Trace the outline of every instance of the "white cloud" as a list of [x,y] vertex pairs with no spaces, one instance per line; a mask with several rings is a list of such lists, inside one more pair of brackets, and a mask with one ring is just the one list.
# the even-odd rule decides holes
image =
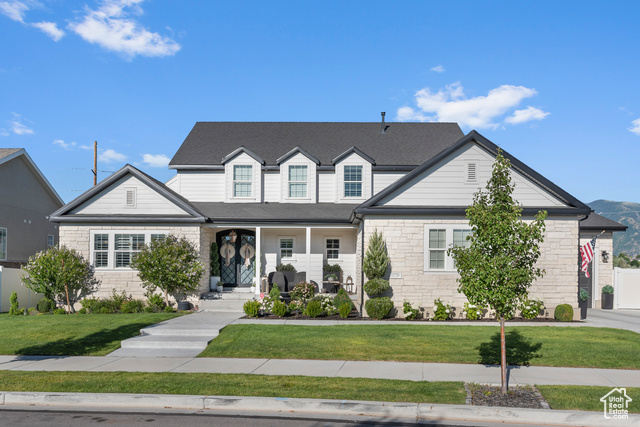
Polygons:
[[121,163],[127,161],[127,156],[121,153],[119,153],[112,149],[108,149],[103,152],[99,154],[98,159],[106,163]]
[[525,109],[521,110],[516,110],[512,116],[506,118],[504,122],[511,124],[518,124],[523,123],[534,120],[542,120],[551,113],[546,112],[534,107],[530,106]]
[[143,0],[104,0],[101,7],[96,10],[86,8],[86,14],[81,21],[69,24],[69,28],[88,42],[97,44],[106,49],[124,54],[131,58],[137,55],[150,56],[165,56],[174,54],[182,47],[172,39],[149,31],[137,21],[128,16],[132,13],[140,16],[143,12],[140,6]]
[[162,154],[155,155],[149,154],[143,154],[143,161],[147,166],[152,167],[166,167],[170,160],[166,155]]
[[33,129],[30,128],[26,125],[23,122],[22,116],[16,113],[12,113],[13,119],[9,121],[11,130],[14,134],[19,135],[29,135],[34,133]]
[[66,150],[69,150],[77,144],[74,142],[69,143],[65,143],[64,140],[58,139],[57,139],[53,141],[53,144],[58,145],[62,148]]
[[632,123],[632,127],[628,128],[628,130],[637,135],[640,135],[640,117],[639,119],[633,120]]
[[31,25],[36,28],[40,29],[42,31],[55,41],[59,41],[66,33],[58,28],[56,23],[43,21],[38,23],[32,23]]
[[[456,122],[462,126],[476,128],[497,128],[500,124],[503,116],[520,104],[523,99],[536,95],[538,91],[523,86],[503,85],[489,91],[487,95],[467,98],[460,82],[456,82],[434,93],[427,87],[415,93],[417,109],[405,106],[398,109],[397,120],[401,121],[414,120],[423,121]],[[550,114],[529,106],[527,109],[516,111],[506,122],[514,124],[534,120],[540,120]]]
[[24,19],[25,12],[29,10],[29,6],[25,2],[17,1],[0,1],[0,12],[8,17],[13,20],[23,23]]
[[438,65],[433,67],[429,70],[439,73],[443,73],[445,70],[443,66],[442,65]]
[[94,147],[92,146],[84,145],[80,145],[79,148],[85,150],[93,150]]

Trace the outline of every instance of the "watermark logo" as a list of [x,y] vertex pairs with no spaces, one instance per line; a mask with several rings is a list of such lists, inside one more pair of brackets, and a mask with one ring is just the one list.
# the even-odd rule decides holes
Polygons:
[[600,399],[604,406],[604,417],[607,419],[628,419],[628,405],[632,400],[626,393],[626,388],[614,388]]

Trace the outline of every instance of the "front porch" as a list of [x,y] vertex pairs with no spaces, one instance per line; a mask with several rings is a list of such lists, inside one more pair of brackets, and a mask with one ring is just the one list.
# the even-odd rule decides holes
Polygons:
[[223,282],[226,290],[255,287],[256,295],[265,290],[264,279],[281,264],[290,264],[296,271],[306,273],[306,282],[316,282],[322,292],[322,283],[324,279],[323,268],[326,264],[341,266],[343,282],[350,276],[357,285],[357,226],[347,225],[251,225],[226,224],[224,225],[207,225],[202,227],[201,244],[204,259],[209,260],[211,243],[216,242],[218,251],[220,274],[219,279],[207,280],[210,284],[210,290],[214,291],[217,280]]

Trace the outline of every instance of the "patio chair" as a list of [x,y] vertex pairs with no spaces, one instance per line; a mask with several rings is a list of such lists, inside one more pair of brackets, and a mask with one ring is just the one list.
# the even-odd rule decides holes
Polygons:
[[275,272],[272,278],[272,282],[273,286],[277,286],[279,288],[282,299],[286,302],[290,301],[290,298],[287,285],[287,280],[282,272]]
[[307,281],[306,280],[306,272],[296,272],[293,283],[293,286],[290,285],[291,291],[294,285]]

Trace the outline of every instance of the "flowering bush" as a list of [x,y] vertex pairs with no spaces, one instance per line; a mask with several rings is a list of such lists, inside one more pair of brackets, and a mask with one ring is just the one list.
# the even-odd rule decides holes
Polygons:
[[446,304],[442,302],[440,298],[439,298],[434,301],[434,319],[443,321],[444,320],[449,320],[452,315],[452,309],[450,304]]
[[473,304],[466,302],[465,304],[464,302],[464,307],[463,311],[466,315],[467,320],[477,320],[481,318],[482,318],[484,308],[481,306],[477,306]]
[[418,309],[412,307],[409,301],[405,300],[403,303],[403,312],[405,315],[405,319],[409,320],[413,320],[417,319],[421,312],[420,308],[416,308]]
[[540,310],[544,308],[543,301],[539,300],[532,300],[526,299],[522,304],[520,308],[521,309],[522,317],[526,319],[535,319],[539,314]]
[[319,301],[322,312],[328,315],[335,315],[338,311],[334,304],[333,297],[326,295],[319,295],[314,298],[314,301]]
[[288,308],[290,313],[299,313],[305,310],[305,305],[302,301],[296,300],[292,300],[289,304]]
[[304,303],[313,298],[315,291],[313,284],[306,282],[302,282],[295,285],[294,289],[290,293],[292,301],[301,301]]

